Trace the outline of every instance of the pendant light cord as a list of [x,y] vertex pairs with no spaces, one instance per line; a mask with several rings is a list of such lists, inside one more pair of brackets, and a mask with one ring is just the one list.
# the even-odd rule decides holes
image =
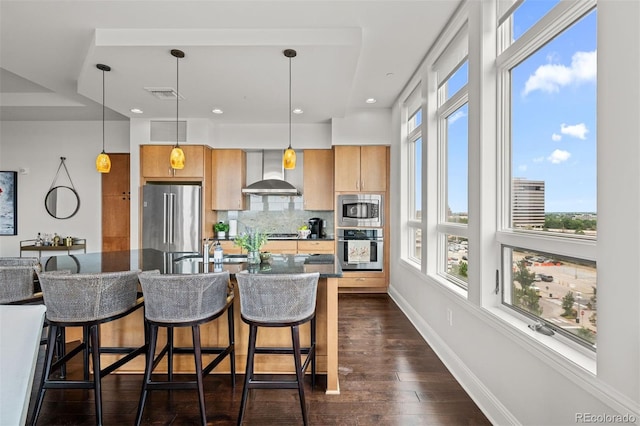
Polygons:
[[291,149],[292,131],[292,115],[291,117],[292,111],[292,98],[291,94],[292,92],[291,61],[291,57],[289,57],[289,145],[288,149]]
[[179,147],[179,58],[180,57],[176,56],[176,147]]
[[103,141],[102,142],[102,154],[106,153],[105,152],[105,69],[102,69],[102,78],[103,82],[102,93],[102,128],[103,126],[102,133],[103,138],[102,136]]

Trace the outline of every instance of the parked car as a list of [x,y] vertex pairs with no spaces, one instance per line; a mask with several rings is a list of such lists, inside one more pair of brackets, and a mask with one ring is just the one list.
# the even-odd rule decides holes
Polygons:
[[552,282],[553,280],[553,276],[550,275],[540,274],[540,279],[545,282]]

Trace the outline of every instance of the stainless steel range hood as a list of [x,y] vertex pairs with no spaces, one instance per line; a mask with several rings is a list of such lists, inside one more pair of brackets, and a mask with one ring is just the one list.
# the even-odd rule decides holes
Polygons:
[[[285,179],[285,172],[282,161],[283,151],[279,150],[263,150],[260,155],[247,156],[247,171],[255,170],[259,168],[262,170],[262,179],[256,181],[241,190],[244,194],[259,195],[278,195],[297,196],[302,194],[295,185],[289,181]],[[302,162],[298,162],[298,169]]]

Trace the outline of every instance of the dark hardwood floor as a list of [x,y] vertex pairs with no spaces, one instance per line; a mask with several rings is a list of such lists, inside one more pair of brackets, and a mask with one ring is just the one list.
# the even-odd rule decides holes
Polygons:
[[[311,425],[490,425],[488,420],[444,366],[407,319],[387,295],[364,295],[340,294],[339,299],[339,365],[340,395],[326,395],[324,391],[325,383],[321,375],[314,390],[307,379],[306,395]],[[303,424],[296,390],[252,390],[244,420],[246,425],[295,425]],[[47,391],[38,425],[95,425],[93,392],[82,390],[52,390]],[[195,391],[155,391],[150,394],[144,414],[144,425],[199,425],[199,414]],[[134,424],[142,376],[111,374],[103,379],[103,412],[105,425]],[[238,375],[236,388],[232,389],[228,376],[212,374],[205,381],[208,424],[235,425],[241,397],[243,375]],[[69,374],[81,372],[80,365],[71,365]],[[38,379],[41,369],[41,356],[36,374]]]

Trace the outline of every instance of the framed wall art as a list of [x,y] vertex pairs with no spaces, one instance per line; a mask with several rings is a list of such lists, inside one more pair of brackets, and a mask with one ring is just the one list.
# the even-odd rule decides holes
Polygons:
[[13,171],[0,171],[0,235],[17,235],[17,172]]

